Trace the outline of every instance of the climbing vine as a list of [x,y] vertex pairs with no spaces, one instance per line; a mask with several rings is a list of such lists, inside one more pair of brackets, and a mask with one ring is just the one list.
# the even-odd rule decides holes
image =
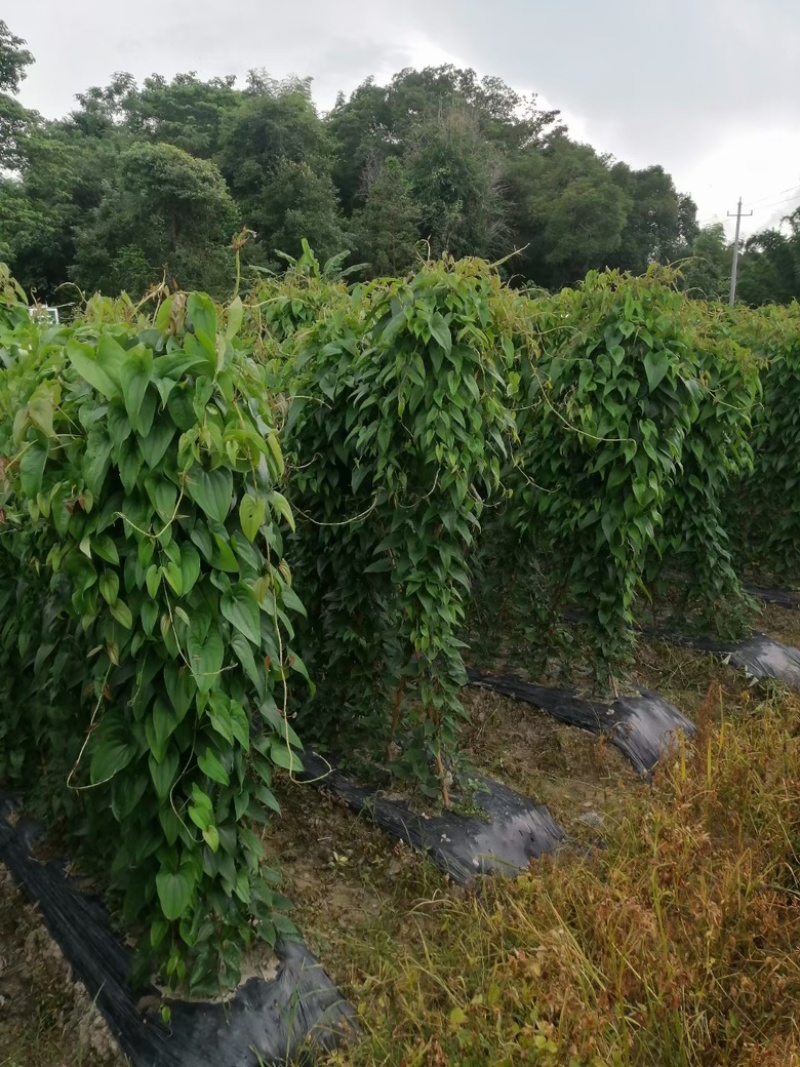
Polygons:
[[742,359],[705,338],[701,327],[691,321],[669,272],[653,268],[645,278],[630,278],[614,272],[590,274],[579,288],[532,302],[531,311],[540,354],[520,347],[521,396],[517,417],[521,451],[508,476],[515,502],[509,518],[523,534],[556,550],[561,561],[559,583],[575,605],[588,611],[601,660],[612,664],[625,659],[634,643],[634,604],[655,561],[676,563],[682,552],[691,566],[704,556],[713,561],[702,573],[700,592],[705,598],[740,591],[735,574],[727,564],[719,571],[717,563],[730,557],[718,510],[728,476],[746,467],[750,456],[746,438],[757,378]]
[[463,710],[458,695],[465,678],[458,633],[471,589],[469,563],[486,496],[499,489],[502,456],[513,425],[507,408],[504,348],[489,309],[500,280],[483,263],[446,261],[426,267],[410,281],[353,290],[350,305],[305,338],[295,361],[293,390],[302,395],[289,419],[287,442],[297,466],[292,482],[299,515],[303,583],[313,620],[316,650],[324,650],[317,697],[331,724],[341,722],[341,710],[385,751],[394,773],[412,777],[424,790],[440,792],[447,803]]
[[664,509],[664,526],[656,546],[651,550],[645,577],[650,593],[674,591],[678,612],[677,623],[686,628],[688,610],[696,608],[693,624],[716,633],[739,636],[749,622],[755,606],[746,595],[733,561],[731,541],[723,511],[731,484],[752,470],[753,456],[751,441],[753,412],[761,390],[757,358],[735,340],[723,308],[687,302],[680,307],[682,326],[699,370],[700,390],[697,395],[697,413],[685,442],[679,468]]
[[283,712],[289,675],[305,667],[290,649],[293,614],[301,612],[282,544],[293,515],[282,492],[283,462],[261,369],[237,340],[243,311],[238,299],[222,315],[202,293],[167,298],[144,330],[126,322],[107,325],[101,308],[72,327],[46,327],[30,319],[18,293],[9,301],[8,288],[0,319],[0,572],[4,619],[1,646],[3,771],[14,778],[43,763],[54,802],[73,815],[73,829],[101,850],[127,926],[139,931],[139,966],[144,976],[158,970],[168,983],[203,991],[238,982],[241,950],[257,936],[271,942],[291,928],[254,826],[278,806],[271,786],[275,768],[296,768],[299,740]]
[[740,480],[728,500],[727,519],[735,541],[740,566],[757,569],[769,580],[785,586],[800,581],[800,491],[800,350],[800,308],[795,304],[788,307],[770,307],[753,310],[738,307],[731,315],[731,334],[761,360],[762,402],[756,406],[752,439],[754,468]]

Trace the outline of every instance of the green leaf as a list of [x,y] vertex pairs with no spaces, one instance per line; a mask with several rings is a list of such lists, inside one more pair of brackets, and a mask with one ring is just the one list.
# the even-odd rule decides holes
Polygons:
[[112,571],[104,571],[99,580],[99,586],[101,594],[108,604],[112,606],[117,602],[119,591],[119,577],[117,573]]
[[175,298],[174,296],[168,296],[160,306],[156,315],[155,321],[155,325],[157,329],[163,332],[167,331],[170,326],[171,319]]
[[115,360],[109,358],[101,359],[99,346],[96,351],[91,345],[70,341],[67,346],[67,356],[78,374],[96,390],[108,399],[112,399],[120,394],[118,371]]
[[164,681],[173,709],[180,721],[184,718],[196,695],[197,687],[191,671],[181,664],[170,662],[164,667]]
[[148,594],[152,600],[155,600],[160,586],[161,578],[161,569],[153,563],[148,569],[146,575],[146,583]]
[[197,331],[201,331],[209,338],[215,338],[217,330],[217,315],[213,300],[205,293],[192,292],[189,297],[187,303],[187,322]]
[[126,439],[119,451],[117,462],[120,478],[126,493],[132,493],[136,487],[142,465],[142,458],[132,439]]
[[177,777],[180,759],[177,749],[172,745],[164,755],[164,758],[160,764],[151,753],[148,762],[151,776],[158,798],[162,801],[167,798]]
[[262,497],[255,499],[248,494],[242,498],[239,510],[240,525],[243,532],[250,542],[254,542],[264,522],[266,515],[266,500]]
[[212,852],[216,853],[218,851],[220,842],[217,828],[211,825],[209,828],[202,831],[203,838],[208,845]]
[[304,605],[291,586],[284,585],[281,596],[285,608],[296,612],[304,617],[308,616]]
[[178,350],[169,354],[156,357],[154,364],[154,375],[155,379],[170,380],[175,384],[188,372],[198,367],[203,367],[207,361],[205,355],[193,353],[191,354]]
[[52,401],[45,397],[33,397],[28,405],[28,414],[31,420],[47,437],[55,437],[53,423],[54,410]]
[[159,918],[152,922],[150,930],[150,944],[153,949],[157,949],[167,935],[169,928],[168,922]]
[[230,341],[238,334],[242,324],[243,318],[243,304],[241,298],[237,295],[228,307],[227,312],[226,339]]
[[273,740],[270,746],[270,755],[273,761],[276,765],[291,771],[300,771],[303,769],[301,761],[295,753],[283,743],[277,740]]
[[295,530],[295,524],[293,515],[289,504],[285,497],[277,491],[273,491],[271,495],[271,503],[274,510],[284,517],[293,533]]
[[162,911],[166,919],[170,921],[175,921],[179,919],[188,911],[194,893],[195,883],[191,867],[186,865],[177,873],[160,872],[156,877],[156,887]]
[[150,781],[146,773],[140,773],[134,776],[129,774],[121,778],[115,778],[112,784],[111,791],[112,797],[111,806],[115,819],[119,822],[128,817],[136,808],[150,785]]
[[129,438],[132,432],[132,428],[124,410],[124,405],[119,401],[109,404],[106,424],[109,436],[114,446],[118,448]]
[[272,791],[266,785],[259,785],[256,790],[256,796],[263,805],[279,814],[281,813],[280,804]]
[[247,676],[257,689],[260,696],[264,683],[264,679],[256,664],[251,644],[241,633],[233,632],[231,640],[231,644],[238,659]]
[[191,669],[200,693],[208,693],[215,685],[222,670],[224,659],[224,648],[221,634],[214,625],[201,641],[191,625],[188,640],[188,652]]
[[225,695],[219,692],[213,692],[210,698],[207,714],[213,728],[221,736],[231,745],[233,741],[233,733],[231,716],[228,699]]
[[164,576],[170,586],[178,597],[184,595],[182,571],[180,566],[171,561],[164,566]]
[[130,738],[125,736],[121,729],[105,729],[101,726],[100,739],[92,756],[90,767],[90,779],[93,785],[107,781],[130,764],[137,754],[137,748],[135,744]]
[[118,623],[129,631],[133,625],[133,618],[130,609],[123,600],[117,599],[114,604],[110,605],[109,609],[111,614]]
[[237,879],[234,891],[237,897],[245,904],[249,904],[251,899],[249,875],[247,871],[241,870],[237,874]]
[[149,468],[157,468],[163,459],[176,433],[176,427],[169,417],[161,417],[153,425],[147,435],[138,437],[139,448]]
[[145,479],[145,487],[151,502],[163,522],[170,522],[175,514],[178,498],[178,488],[174,483],[159,475],[151,475]]
[[188,596],[196,584],[200,574],[201,568],[201,563],[199,554],[195,548],[190,544],[184,544],[181,548],[181,570],[183,590],[183,597]]
[[123,400],[130,423],[137,432],[146,435],[151,427],[144,425],[143,409],[145,404],[145,396],[153,374],[153,352],[142,344],[126,353],[119,374]]
[[433,337],[441,348],[449,355],[452,348],[452,339],[450,329],[447,323],[443,317],[439,312],[434,312],[430,320],[430,329]]
[[261,644],[260,609],[253,593],[249,588],[239,584],[232,593],[228,593],[223,596],[220,603],[220,608],[223,615],[232,626],[246,637],[258,648]]
[[618,518],[612,510],[606,510],[602,517],[601,527],[607,541],[611,542],[619,524]]
[[231,700],[229,709],[230,713],[231,727],[233,736],[246,751],[249,751],[250,745],[250,721],[243,707],[236,700]]
[[83,473],[86,486],[96,497],[100,495],[110,464],[112,444],[104,427],[94,427],[88,432],[82,466]]
[[152,712],[152,721],[155,734],[161,746],[166,742],[178,726],[179,720],[172,708],[159,699],[156,699]]
[[34,500],[41,490],[44,471],[48,456],[48,450],[46,446],[34,442],[26,450],[20,462],[20,480],[23,493],[29,498]]
[[119,554],[114,540],[109,535],[101,535],[94,540],[92,545],[94,553],[103,560],[113,565],[118,565],[120,562]]
[[166,805],[161,807],[158,813],[158,819],[163,831],[164,836],[169,846],[173,846],[180,836],[183,827],[180,820],[177,815],[173,810],[171,806]]
[[207,748],[203,756],[198,757],[198,765],[203,773],[213,780],[225,786],[230,785],[230,780],[229,776],[222,765],[218,757],[211,748]]
[[208,472],[196,465],[190,472],[187,481],[186,490],[191,499],[195,501],[208,517],[217,522],[224,523],[230,510],[233,492],[233,476],[230,470],[223,468]]
[[190,535],[192,541],[201,552],[206,562],[211,563],[213,558],[214,548],[211,534],[206,525],[202,523],[198,523],[192,529]]
[[193,786],[193,802],[188,810],[190,819],[199,829],[204,830],[208,828],[213,822],[213,808],[211,800],[195,783]]
[[158,617],[159,609],[157,604],[151,600],[144,600],[141,607],[140,612],[143,629],[148,636],[152,636]]
[[227,539],[223,539],[220,535],[214,533],[213,537],[214,549],[211,562],[213,567],[227,573],[238,573],[240,568],[233,551]]
[[663,350],[660,350],[655,352],[651,351],[646,354],[643,361],[650,391],[653,392],[657,388],[668,372],[670,367],[671,357],[669,353]]

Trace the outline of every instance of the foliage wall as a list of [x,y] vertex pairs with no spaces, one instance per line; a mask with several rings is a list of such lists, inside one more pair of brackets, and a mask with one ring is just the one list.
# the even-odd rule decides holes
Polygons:
[[798,308],[729,312],[685,298],[674,273],[654,265],[643,277],[592,271],[580,285],[551,296],[512,289],[484,260],[442,258],[405,277],[347,283],[341,255],[321,264],[306,242],[287,272],[219,305],[203,293],[155,291],[146,299],[93,297],[66,325],[51,324],[3,267],[0,283],[0,779],[32,789],[103,873],[120,918],[137,937],[139,971],[202,991],[238,981],[241,951],[257,937],[273,942],[291,929],[257,826],[278,810],[273,777],[300,769],[303,745],[313,743],[385,783],[400,778],[433,803],[469,805],[471,773],[459,747],[467,637],[477,614],[514,604],[528,614],[531,663],[552,651],[554,627],[564,610],[580,611],[591,663],[605,683],[630,657],[643,610],[661,601],[677,624],[732,634],[746,627],[750,606],[741,581],[757,566],[785,585],[800,579],[796,547]]
[[292,750],[300,743],[285,714],[289,675],[305,669],[291,647],[294,615],[302,610],[284,552],[284,533],[293,516],[281,491],[284,466],[263,369],[237,339],[244,312],[238,299],[222,314],[204,294],[179,295],[164,302],[151,322],[135,311],[108,324],[89,313],[75,326],[50,326],[31,319],[12,282],[5,280],[5,307],[0,305],[0,659],[0,776],[25,786],[44,774],[42,794],[102,862],[124,921],[139,934],[140,966],[200,991],[238,982],[240,950],[257,935],[274,943],[278,932],[289,929],[255,826],[277,803],[271,789],[274,769],[300,766]]

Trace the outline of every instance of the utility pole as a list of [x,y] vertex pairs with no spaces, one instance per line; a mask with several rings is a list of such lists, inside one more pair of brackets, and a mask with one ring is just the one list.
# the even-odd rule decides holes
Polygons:
[[[733,257],[731,278],[729,300],[729,305],[733,308],[735,301],[740,239],[740,226],[743,215],[742,210],[742,199],[740,196],[737,209],[735,214],[736,220],[735,236],[733,250]],[[754,215],[752,210],[744,216],[747,217]],[[733,213],[728,212],[727,217],[734,217]]]

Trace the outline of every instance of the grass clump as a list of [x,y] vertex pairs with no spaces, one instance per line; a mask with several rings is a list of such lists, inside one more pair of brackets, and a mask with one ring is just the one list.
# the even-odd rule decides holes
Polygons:
[[800,825],[800,697],[751,702],[735,720],[723,721],[719,688],[712,688],[701,710],[699,735],[660,770],[651,790],[629,795],[613,825],[604,827],[605,845],[587,858],[568,854],[538,863],[519,881],[490,881],[481,898],[442,895],[414,907],[389,943],[372,941],[371,963],[354,948],[348,955],[350,996],[361,1005],[366,1036],[359,1046],[337,1054],[330,1063],[348,1067],[476,1067],[532,1064],[573,1067],[800,1065],[800,1031],[794,1017],[800,991],[800,885],[797,853]]

